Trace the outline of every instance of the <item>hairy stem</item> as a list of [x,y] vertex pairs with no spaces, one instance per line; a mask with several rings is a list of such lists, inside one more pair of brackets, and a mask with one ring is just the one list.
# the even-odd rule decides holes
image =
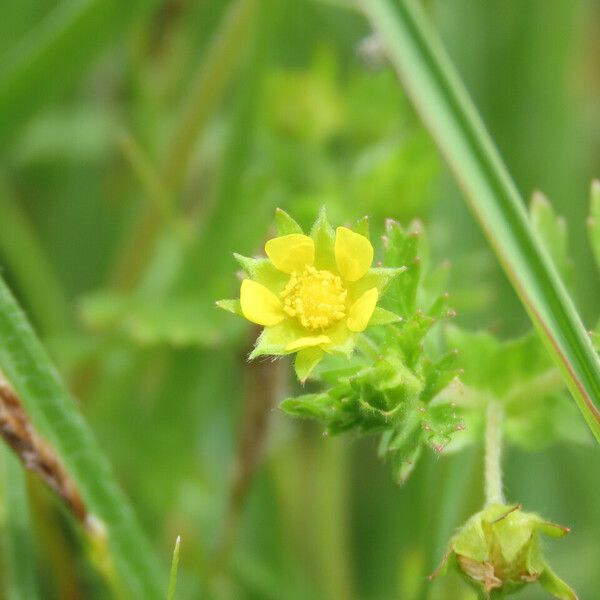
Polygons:
[[503,407],[496,401],[491,401],[488,406],[486,416],[485,457],[485,497],[486,505],[504,503],[502,487],[501,455],[502,451],[502,437]]

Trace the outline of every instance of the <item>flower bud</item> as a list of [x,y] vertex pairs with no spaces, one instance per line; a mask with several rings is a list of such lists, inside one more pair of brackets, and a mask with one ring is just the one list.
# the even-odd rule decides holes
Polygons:
[[541,550],[540,533],[557,538],[567,534],[570,529],[545,521],[538,514],[522,512],[520,505],[493,504],[472,516],[451,540],[450,545],[441,565],[430,579],[447,570],[450,565],[456,568],[460,574],[486,598],[502,597],[514,593],[529,583],[537,581],[551,594],[556,598],[567,600],[578,600],[575,592],[552,571],[545,561]]

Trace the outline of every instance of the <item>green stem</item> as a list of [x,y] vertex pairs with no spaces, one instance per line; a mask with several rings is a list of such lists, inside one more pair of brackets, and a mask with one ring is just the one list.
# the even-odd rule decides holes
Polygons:
[[505,502],[502,489],[502,472],[501,465],[502,443],[502,431],[504,414],[502,406],[497,401],[491,401],[487,407],[486,420],[485,447],[485,499],[486,505],[497,504],[502,504]]

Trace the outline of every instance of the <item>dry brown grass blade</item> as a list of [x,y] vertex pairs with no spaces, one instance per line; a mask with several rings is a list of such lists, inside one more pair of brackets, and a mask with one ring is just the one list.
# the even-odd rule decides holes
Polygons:
[[37,474],[61,499],[76,518],[83,523],[87,523],[87,511],[82,499],[74,483],[48,443],[40,437],[29,420],[17,396],[9,384],[0,373],[0,435],[22,462],[25,468]]

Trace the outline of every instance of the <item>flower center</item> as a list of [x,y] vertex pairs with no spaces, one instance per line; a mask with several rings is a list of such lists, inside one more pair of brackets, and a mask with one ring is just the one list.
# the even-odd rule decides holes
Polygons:
[[306,329],[313,331],[326,329],[346,316],[346,302],[347,292],[342,283],[341,278],[326,270],[318,270],[311,266],[300,272],[292,272],[289,281],[281,294],[284,310],[289,315],[296,318]]

